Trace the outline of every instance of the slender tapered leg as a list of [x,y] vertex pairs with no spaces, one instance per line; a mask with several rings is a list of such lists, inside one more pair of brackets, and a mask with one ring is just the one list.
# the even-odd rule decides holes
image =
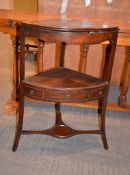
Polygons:
[[107,99],[105,98],[101,98],[103,99],[99,99],[98,106],[98,114],[99,128],[101,131],[101,136],[103,144],[105,149],[108,149],[108,145],[106,136],[105,125],[105,115],[106,111]]
[[18,146],[20,137],[21,135],[23,122],[24,108],[24,99],[23,95],[20,99],[19,104],[19,109],[17,113],[19,115],[16,115],[16,128],[14,141],[12,149],[12,151],[16,151]]
[[120,89],[120,94],[118,98],[118,103],[120,107],[125,107],[123,108],[127,107],[127,94],[129,86],[130,72],[130,47],[128,46],[129,47],[125,47],[126,51],[126,56],[125,60],[122,74],[120,84],[119,91]]

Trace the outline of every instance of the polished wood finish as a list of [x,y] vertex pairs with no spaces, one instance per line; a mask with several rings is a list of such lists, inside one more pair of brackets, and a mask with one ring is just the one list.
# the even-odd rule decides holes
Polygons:
[[[89,7],[85,7],[83,2],[78,3],[78,1],[74,1],[74,5],[73,6],[73,1],[69,1],[69,4],[67,10],[67,18],[70,19],[76,19],[88,21],[92,21],[96,23],[105,24],[110,24],[115,25],[120,27],[120,30],[118,38],[117,45],[121,46],[125,46],[128,49],[126,46],[130,46],[130,33],[129,10],[128,6],[129,2],[127,1],[122,1],[120,7],[118,1],[113,1],[112,5],[108,5],[107,6],[106,1],[100,2],[93,0],[91,6]],[[33,21],[49,19],[58,19],[62,17],[60,13],[60,6],[61,8],[60,4],[58,8],[58,13],[51,13],[55,11],[56,4],[57,3],[53,3],[54,7],[52,8],[54,11],[44,11],[44,7],[42,6],[44,1],[42,0],[38,2],[40,3],[39,12],[37,13],[32,13],[26,12],[22,13],[18,11],[10,10],[4,10],[0,9],[0,32],[7,33],[11,35],[11,38],[13,42],[14,50],[14,65],[15,63],[15,55],[16,49],[15,51],[16,45],[15,47],[16,40],[15,36],[17,36],[16,28],[15,24],[19,21]],[[123,53],[124,49],[120,47],[116,50],[120,53],[116,55],[112,78],[113,82],[119,84],[121,73],[122,71],[122,67],[124,67],[123,72],[124,72],[125,72],[125,68],[128,68],[129,66],[123,66],[124,62]],[[15,113],[17,106],[17,104],[16,99],[11,97],[6,106],[5,112],[9,113]],[[119,108],[117,104],[109,103],[108,108],[114,110],[129,111],[129,104],[126,104],[124,110],[123,108]],[[124,77],[121,81],[122,82],[120,86],[125,92],[125,97],[127,94],[128,88],[125,84],[129,84],[129,78],[125,78],[125,74],[123,73]],[[56,56],[57,60],[54,64],[58,65],[60,57],[60,53],[59,51],[61,46],[57,44],[56,49]],[[83,15],[76,15],[77,12],[80,12],[75,10],[78,9],[81,8],[82,10]],[[126,62],[125,60],[126,65],[129,63],[128,55],[126,55]],[[92,70],[96,76],[98,73],[98,71],[92,69]],[[46,7],[51,4],[47,2]],[[41,69],[38,64],[38,70]],[[15,96],[16,95],[12,93],[14,98]],[[93,62],[92,61],[91,65],[95,63]],[[121,90],[120,94],[122,94],[122,90]],[[59,0],[59,4],[60,3],[62,2]],[[125,98],[119,98],[122,99],[127,99]],[[77,52],[75,51],[77,53],[78,55],[78,50]],[[99,64],[101,63],[100,62],[97,63]],[[101,65],[103,65],[103,63],[102,62]],[[15,92],[15,90],[12,91]],[[127,10],[126,8],[127,5]],[[96,14],[96,19],[95,17]],[[86,61],[88,64],[87,60]],[[48,62],[47,65],[49,64]],[[70,62],[69,65],[71,64]],[[14,67],[15,69],[15,64]],[[121,101],[120,104],[122,103]]]
[[23,12],[24,11],[33,12],[37,12],[38,8],[38,0],[27,0],[29,1],[25,0],[20,1],[22,0],[13,0],[13,9],[19,11]]
[[[105,116],[107,101],[108,94],[110,83],[113,64],[116,45],[118,33],[118,27],[114,27],[99,25],[95,25],[94,23],[84,22],[74,20],[70,21],[54,20],[47,20],[42,22],[38,22],[34,24],[22,23],[18,23],[18,35],[20,43],[20,77],[18,86],[19,94],[19,104],[17,120],[16,127],[16,132],[14,142],[12,149],[14,151],[16,151],[19,141],[21,135],[30,134],[46,134],[54,137],[61,138],[67,138],[75,135],[82,134],[98,134],[100,135],[105,149],[108,149],[108,146],[105,129]],[[32,37],[36,38],[43,43],[57,43],[61,45],[60,50],[60,57],[59,64],[54,64],[57,66],[49,69],[45,71],[41,69],[41,71],[35,75],[25,78],[25,41],[26,37]],[[66,125],[62,119],[60,108],[61,103],[76,103],[90,101],[94,100],[98,100],[98,109],[99,129],[91,130],[76,130]],[[56,118],[54,126],[48,129],[44,130],[22,130],[23,123],[24,111],[24,98],[27,97],[38,100],[55,103]],[[88,49],[92,45],[98,44],[104,42],[104,40],[108,42],[106,49],[105,62],[103,72],[101,78],[99,78],[83,73],[86,72],[85,67],[87,57]],[[78,45],[82,45],[82,57],[79,61],[79,71],[74,70],[64,67],[66,46],[71,44]],[[39,53],[43,55],[43,52]],[[96,54],[95,57],[96,60]]]
[[127,97],[126,97],[128,90],[129,86],[130,72],[130,46],[127,46],[126,49],[126,55],[124,65],[121,79],[120,84],[120,96],[118,98],[118,103],[120,107],[126,107],[128,106],[127,101]]
[[[115,75],[114,79],[118,85],[118,81],[120,80],[120,94],[118,99],[118,103],[120,107],[130,108],[129,107],[129,106],[126,99],[127,99],[127,94],[129,85],[130,73],[129,66],[130,68],[129,57],[130,53],[130,49],[128,49],[130,45],[130,37],[129,39],[130,33],[130,5],[129,0],[123,0],[125,1],[120,0],[116,1],[117,0],[113,0],[112,3],[107,3],[107,1],[103,0],[98,1],[96,0],[92,0],[90,6],[86,6],[85,4],[85,0],[68,0],[68,2],[65,13],[63,14],[63,18],[72,19],[79,19],[93,21],[100,23],[107,24],[111,24],[119,26],[121,30],[121,32],[118,39],[117,45],[123,46],[127,46],[125,48],[126,51],[125,60],[126,61],[119,64],[120,61],[118,61],[119,66],[118,67],[118,73],[116,73],[117,71],[114,71]],[[45,11],[45,13],[54,15],[55,14],[60,14],[61,12],[61,6],[63,2],[64,1],[58,0],[54,0],[52,4],[47,0],[39,0],[39,4],[38,9],[40,12]],[[122,66],[120,65],[123,65],[123,72],[122,70]],[[119,77],[121,77],[121,81],[120,79]],[[120,68],[121,72],[119,70]]]

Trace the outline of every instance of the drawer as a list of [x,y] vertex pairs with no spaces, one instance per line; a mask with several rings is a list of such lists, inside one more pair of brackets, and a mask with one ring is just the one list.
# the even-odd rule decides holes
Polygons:
[[29,86],[24,86],[23,91],[24,89],[24,95],[30,97],[41,100],[44,100],[44,90],[42,89],[37,89],[33,87]]
[[107,87],[103,88],[95,89],[91,90],[90,95],[90,101],[92,99],[96,99],[104,96],[107,91]]
[[55,101],[70,102],[77,102],[82,101],[89,100],[89,92],[87,91],[80,91],[78,92],[72,91],[56,90],[51,91],[53,90],[46,90],[45,95],[45,100],[51,101]]

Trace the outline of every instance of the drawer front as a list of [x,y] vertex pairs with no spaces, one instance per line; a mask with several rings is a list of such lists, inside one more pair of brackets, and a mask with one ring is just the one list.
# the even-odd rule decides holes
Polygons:
[[96,89],[91,90],[90,95],[90,100],[93,99],[97,99],[101,97],[105,96],[105,94],[107,91],[107,88],[108,87],[104,88],[100,89],[102,88]]
[[44,100],[44,90],[42,89],[37,89],[33,87],[28,86],[24,86],[23,90],[24,88],[24,95],[32,98],[38,99],[41,100],[39,99]]
[[70,102],[75,102],[89,100],[89,92],[87,91],[81,91],[77,92],[71,91],[67,91],[53,90],[54,91],[50,90],[46,90],[45,95],[45,100],[51,101],[55,101]]

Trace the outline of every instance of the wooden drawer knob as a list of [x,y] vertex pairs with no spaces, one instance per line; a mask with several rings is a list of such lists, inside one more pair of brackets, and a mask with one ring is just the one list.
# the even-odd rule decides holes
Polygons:
[[30,92],[30,95],[34,95],[34,90],[30,90],[29,94]]
[[72,96],[70,94],[66,94],[66,97],[69,98]]
[[101,94],[103,93],[101,89],[99,92],[99,95],[103,95]]

